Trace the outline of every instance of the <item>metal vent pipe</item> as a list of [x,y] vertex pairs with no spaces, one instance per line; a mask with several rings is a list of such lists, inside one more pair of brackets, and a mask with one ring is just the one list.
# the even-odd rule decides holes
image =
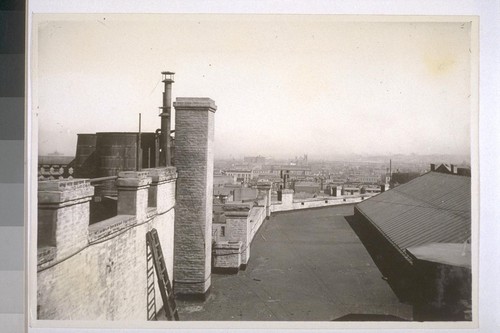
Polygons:
[[170,139],[171,117],[171,99],[172,83],[174,83],[174,72],[165,71],[161,73],[162,75],[162,81],[164,84],[163,101],[163,105],[164,106],[160,107],[161,111],[160,115],[161,119],[160,152],[160,166],[168,166],[172,165],[171,158],[171,144]]

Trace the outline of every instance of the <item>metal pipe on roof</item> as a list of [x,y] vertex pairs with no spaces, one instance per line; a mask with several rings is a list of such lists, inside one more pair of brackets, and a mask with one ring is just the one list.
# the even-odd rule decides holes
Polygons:
[[171,117],[171,98],[172,83],[174,83],[174,72],[165,71],[161,73],[163,77],[161,82],[164,82],[163,103],[162,107],[160,107],[161,111],[160,115],[161,119],[161,126],[160,147],[161,151],[160,156],[160,164],[163,166],[171,166],[171,144],[170,139]]
[[136,170],[139,171],[142,169],[142,161],[141,142],[141,113],[139,113],[139,125],[137,141],[136,160]]

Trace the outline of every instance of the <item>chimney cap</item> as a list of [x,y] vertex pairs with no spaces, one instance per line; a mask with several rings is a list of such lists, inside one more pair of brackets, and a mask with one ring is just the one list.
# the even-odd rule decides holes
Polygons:
[[166,83],[173,83],[174,81],[174,72],[166,71],[161,72],[162,76],[162,81]]

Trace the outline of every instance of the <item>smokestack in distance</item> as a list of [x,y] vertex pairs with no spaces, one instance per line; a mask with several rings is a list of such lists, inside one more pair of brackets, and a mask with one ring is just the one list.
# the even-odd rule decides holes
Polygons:
[[172,165],[171,158],[171,144],[170,140],[171,118],[171,110],[172,98],[171,93],[172,87],[172,83],[174,83],[174,72],[165,71],[161,72],[162,76],[162,81],[164,84],[163,100],[163,104],[160,108],[161,112],[159,116],[161,117],[161,121],[160,152],[160,166],[168,166]]

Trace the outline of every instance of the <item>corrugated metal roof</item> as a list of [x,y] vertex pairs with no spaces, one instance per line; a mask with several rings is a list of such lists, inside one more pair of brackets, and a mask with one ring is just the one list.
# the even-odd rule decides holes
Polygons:
[[358,209],[395,245],[402,251],[407,248],[432,243],[462,243],[469,239],[471,234],[471,178],[462,176],[433,172],[429,172],[407,183],[375,196],[357,205]]

